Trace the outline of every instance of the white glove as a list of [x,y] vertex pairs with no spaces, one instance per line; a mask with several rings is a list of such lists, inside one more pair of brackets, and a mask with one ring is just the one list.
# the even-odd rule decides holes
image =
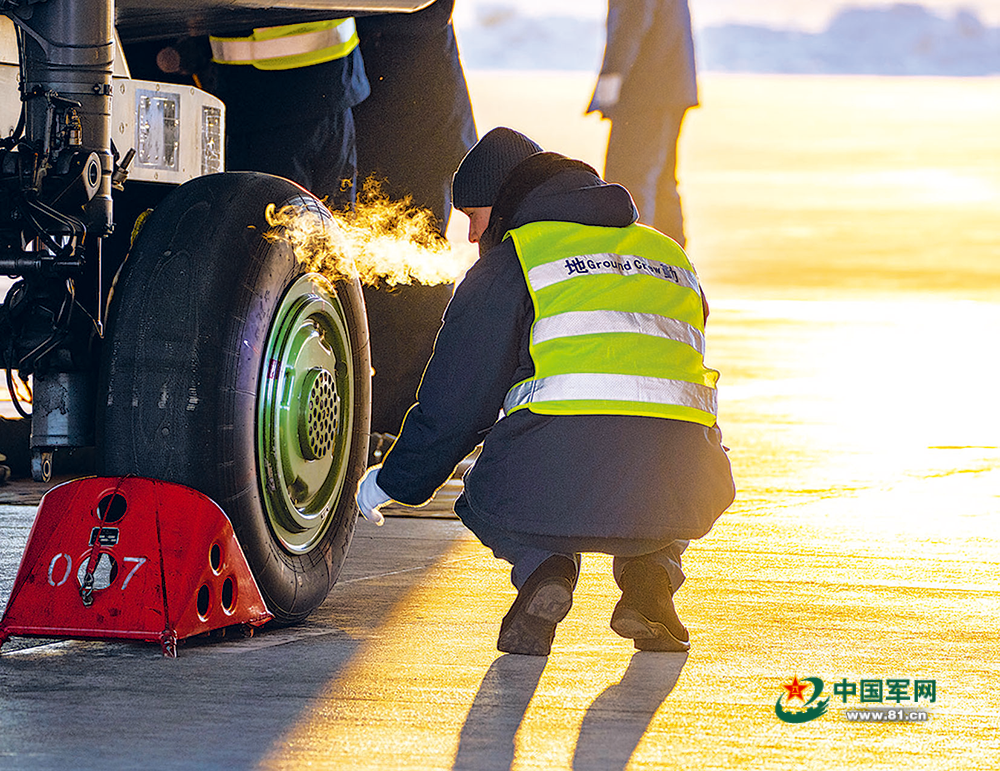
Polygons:
[[609,73],[600,75],[596,84],[595,90],[589,111],[603,111],[607,109],[612,108],[618,103],[622,85],[622,76],[617,73]]
[[359,483],[356,498],[356,502],[362,516],[367,520],[379,526],[384,525],[384,519],[378,509],[392,500],[379,486],[376,480],[380,465],[376,465],[367,470]]

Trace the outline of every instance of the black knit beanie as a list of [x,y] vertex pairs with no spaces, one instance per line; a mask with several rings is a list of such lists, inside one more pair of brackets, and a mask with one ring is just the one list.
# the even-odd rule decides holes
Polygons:
[[541,147],[525,135],[506,127],[497,127],[485,134],[463,159],[454,175],[452,183],[452,204],[457,209],[492,206],[502,183],[511,170],[527,157],[542,151]]

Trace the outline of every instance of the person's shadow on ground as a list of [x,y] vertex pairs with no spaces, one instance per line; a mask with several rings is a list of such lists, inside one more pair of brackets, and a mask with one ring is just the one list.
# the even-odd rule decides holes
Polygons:
[[453,766],[454,771],[496,771],[510,769],[515,755],[515,736],[544,670],[548,658],[507,654],[495,660],[484,677],[463,727]]
[[632,658],[620,682],[609,687],[597,697],[588,709],[582,724],[573,759],[573,771],[611,771],[625,768],[657,711],[676,685],[688,654],[676,653],[637,652]]
[[[611,686],[598,696],[587,710],[576,746],[573,763],[575,771],[607,771],[617,768],[624,769],[646,731],[654,715],[675,686],[688,654],[672,653],[636,653],[619,683]],[[495,660],[484,677],[463,727],[453,766],[454,771],[497,771],[511,769],[515,755],[515,737],[547,663],[546,657],[508,655]]]

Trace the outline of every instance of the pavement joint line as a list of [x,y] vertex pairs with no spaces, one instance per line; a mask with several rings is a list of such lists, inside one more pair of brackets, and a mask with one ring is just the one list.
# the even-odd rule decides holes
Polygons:
[[[843,591],[849,591],[853,589],[878,588],[883,589],[921,589],[931,591],[937,591],[974,594],[995,594],[1000,593],[1000,586],[966,585],[960,586],[956,584],[925,584],[911,583],[904,581],[880,581],[876,580],[844,582],[838,579],[831,579],[824,581],[806,581],[795,578],[778,578],[764,577],[762,578],[746,578],[742,580],[759,584],[778,584],[806,586],[834,586],[841,587]],[[688,576],[686,580],[705,580],[709,576],[696,576],[692,574]]]
[[93,640],[67,639],[53,642],[22,648],[16,650],[5,652],[0,652],[0,658],[15,657],[30,654],[45,653],[54,651],[60,648],[67,647],[75,643],[90,642]]
[[[257,639],[243,640],[236,643],[220,643],[204,646],[204,652],[236,653],[247,652],[292,643],[303,639],[341,633],[339,629],[303,629],[296,632],[286,634],[282,633],[279,637],[266,633]],[[462,556],[395,571],[391,571],[337,582],[335,588],[345,585],[424,570],[440,565],[452,565],[477,559],[479,555]],[[22,648],[4,653],[0,651],[0,657],[10,657],[52,652],[75,643],[90,642],[95,640],[82,640],[74,638]],[[100,641],[123,641],[116,638],[108,638]]]
[[436,560],[432,563],[399,570],[365,576],[339,581],[335,585],[334,590],[338,587],[359,582],[374,580],[381,578],[409,573],[428,569],[440,565],[448,565],[471,561],[478,558],[479,555],[469,555],[471,556],[459,557],[443,560]]
[[234,642],[210,643],[190,649],[184,651],[185,655],[224,653],[222,654],[243,653],[287,644],[310,638],[341,634],[343,630],[335,629],[319,629],[313,628],[299,630],[291,632],[262,632],[260,636],[255,635],[254,638],[238,640]]

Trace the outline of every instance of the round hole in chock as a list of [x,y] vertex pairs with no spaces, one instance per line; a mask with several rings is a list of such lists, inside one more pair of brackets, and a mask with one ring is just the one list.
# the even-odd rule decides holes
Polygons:
[[221,595],[222,606],[225,612],[230,613],[233,611],[235,602],[235,586],[232,577],[227,577],[223,584]]
[[210,593],[207,585],[202,585],[198,592],[197,599],[197,611],[199,616],[204,620],[206,619],[208,614],[210,601]]
[[116,492],[102,498],[97,507],[96,513],[99,520],[105,523],[113,523],[122,519],[127,511],[127,504],[124,497],[120,494]]
[[213,572],[218,573],[221,567],[222,557],[222,552],[219,543],[212,544],[210,551],[210,565]]
[[[92,589],[96,591],[107,589],[115,582],[119,572],[118,563],[110,553],[100,553],[92,575],[93,580]],[[89,560],[85,559],[81,563],[78,570],[78,581],[82,587],[84,582]]]

